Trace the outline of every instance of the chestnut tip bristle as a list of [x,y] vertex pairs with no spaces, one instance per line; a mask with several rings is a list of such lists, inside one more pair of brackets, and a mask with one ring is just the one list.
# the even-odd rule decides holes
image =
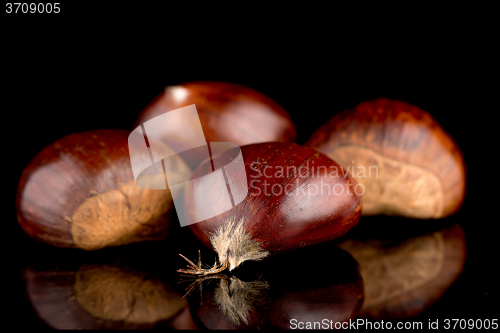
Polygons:
[[219,267],[218,266],[217,259],[215,259],[215,263],[214,263],[213,267],[209,268],[206,269],[202,268],[201,257],[201,252],[199,249],[199,260],[198,265],[195,264],[187,258],[181,254],[179,252],[179,255],[187,261],[190,265],[187,265],[188,269],[180,269],[176,272],[181,273],[195,275],[203,275],[203,276],[211,274],[215,274],[220,272],[224,270],[228,267],[228,261],[226,260],[224,264]]

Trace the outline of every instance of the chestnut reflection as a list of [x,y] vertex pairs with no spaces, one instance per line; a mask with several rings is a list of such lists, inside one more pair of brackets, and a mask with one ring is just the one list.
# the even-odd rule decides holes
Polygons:
[[339,249],[330,242],[276,256],[262,262],[249,262],[234,271],[232,275],[221,274],[199,278],[188,287],[189,301],[193,314],[193,318],[199,327],[211,329],[290,329],[292,320],[307,322],[321,322],[325,319],[334,323],[347,321],[356,317],[363,301],[363,289],[356,261],[346,252]]
[[[400,236],[384,234],[367,228],[353,238],[342,241],[337,246],[347,251],[358,261],[364,285],[365,299],[360,313],[360,317],[380,320],[385,319],[395,319],[412,317],[421,313],[440,298],[462,272],[466,254],[464,233],[459,223],[439,230],[418,230]],[[390,230],[389,226],[382,227],[378,225],[380,230]],[[398,223],[398,218],[388,223]]]
[[[185,329],[196,328],[187,309],[187,300],[182,298],[183,291],[177,284],[178,277],[174,269],[165,268],[165,259],[175,258],[175,253],[166,253],[160,248],[138,246],[128,249],[133,255],[116,258],[117,250],[100,253],[90,256],[78,253],[70,256],[52,258],[57,262],[47,265],[36,264],[26,268],[22,271],[27,295],[36,314],[52,328],[61,329],[147,329],[160,327]],[[159,261],[152,253],[159,253],[163,260]]]

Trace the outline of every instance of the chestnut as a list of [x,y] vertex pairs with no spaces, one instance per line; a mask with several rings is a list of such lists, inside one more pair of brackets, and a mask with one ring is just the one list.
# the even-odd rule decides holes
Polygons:
[[465,167],[463,157],[457,145],[431,115],[415,106],[401,101],[381,98],[361,103],[352,109],[335,115],[312,135],[305,145],[325,154],[347,169],[356,180],[366,188],[363,197],[363,215],[375,215],[379,214],[396,215],[422,219],[435,219],[448,216],[457,211],[463,202],[465,191]]
[[[188,299],[194,321],[200,328],[217,329],[278,329],[311,328],[338,328],[357,316],[363,301],[363,286],[356,262],[348,253],[336,247],[334,243],[328,242],[278,255],[262,263],[249,263],[231,275],[220,274],[201,277],[192,285],[192,291]],[[336,274],[318,274],[310,273],[325,265],[333,268]],[[198,290],[202,294],[197,296]]]
[[[232,169],[222,168],[232,162],[233,152],[229,150],[213,157],[213,163],[205,161],[193,173],[191,182],[186,186],[184,194],[184,215],[190,229],[206,247],[213,248],[217,254],[219,262],[211,269],[201,269],[201,259],[197,265],[188,260],[191,268],[179,272],[195,274],[213,274],[228,268],[232,270],[247,260],[260,260],[266,256],[331,240],[341,236],[358,223],[361,212],[361,199],[356,181],[343,171],[338,164],[324,155],[309,148],[292,143],[269,142],[248,145],[241,147],[242,162]],[[228,185],[224,182],[213,182],[210,187],[202,186],[206,175],[214,165],[216,169],[224,169],[227,173]],[[232,208],[226,210],[217,208],[227,207],[226,197],[229,188],[235,203]],[[212,209],[223,212],[205,219],[206,211]]]
[[[142,188],[136,185],[133,177],[128,147],[128,130],[96,130],[86,132],[71,134],[49,145],[37,154],[21,174],[16,200],[18,222],[27,234],[37,240],[59,247],[69,247],[92,250],[150,239],[159,239],[165,237],[173,207],[172,197],[168,190],[156,190]],[[179,160],[170,159],[176,164],[173,172],[189,174],[188,167]]]
[[[149,120],[166,112],[190,105],[195,104],[205,137],[207,142],[231,142],[240,146],[252,143],[271,141],[294,141],[296,137],[296,129],[288,113],[279,105],[269,97],[248,87],[242,85],[224,82],[190,82],[168,87],[151,102],[139,115],[134,128]],[[189,140],[189,135],[184,127],[178,132],[182,140]],[[167,136],[172,137],[170,131]],[[170,147],[173,143],[167,142]]]
[[[460,275],[465,264],[466,250],[464,232],[458,223],[436,231],[414,231],[411,235],[397,236],[384,234],[380,231],[367,230],[363,232],[364,236],[358,236],[341,241],[338,246],[347,251],[358,261],[365,291],[365,299],[359,317],[379,320],[408,318],[418,315],[438,300]],[[396,229],[396,225],[385,225],[384,231],[391,227]],[[397,225],[402,221],[395,221]]]

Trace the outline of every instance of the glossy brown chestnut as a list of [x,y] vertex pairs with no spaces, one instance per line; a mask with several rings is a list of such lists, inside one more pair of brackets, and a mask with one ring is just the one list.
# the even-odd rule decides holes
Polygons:
[[405,239],[396,239],[389,237],[372,238],[378,234],[371,232],[368,238],[356,238],[343,241],[337,245],[352,254],[359,264],[361,275],[363,279],[365,294],[365,299],[359,316],[378,320],[408,318],[418,315],[439,299],[452,284],[462,272],[465,262],[466,251],[464,233],[459,223],[449,227],[441,230],[419,234]]
[[[190,307],[193,313],[193,318],[200,328],[217,329],[309,329],[340,328],[346,325],[357,316],[363,302],[363,286],[356,262],[348,253],[337,248],[332,242],[328,242],[284,254],[260,263],[249,263],[235,274],[230,276],[220,274],[199,278],[197,284],[203,288],[194,288],[189,298]],[[314,272],[325,265],[331,268],[334,275]],[[202,292],[201,301],[198,292]]]
[[363,196],[363,215],[375,215],[379,214],[396,215],[425,219],[445,217],[457,211],[462,203],[465,191],[465,167],[462,154],[454,141],[432,117],[429,113],[404,102],[381,98],[371,101],[364,102],[351,109],[336,115],[314,133],[305,145],[325,154],[347,169],[359,183],[364,185],[366,191]]
[[[233,194],[244,192],[248,187],[248,193],[240,203],[221,214],[204,220],[200,219],[200,214],[206,207],[193,199],[205,196],[220,198],[227,188],[224,183],[213,186],[208,193],[195,184],[186,187],[185,196],[185,214],[193,221],[202,221],[188,226],[206,247],[215,249],[220,263],[211,270],[200,270],[196,272],[196,268],[182,272],[198,274],[215,273],[228,267],[232,270],[246,260],[259,260],[266,256],[335,239],[357,224],[361,211],[361,198],[356,192],[356,181],[343,171],[339,165],[324,155],[309,148],[292,143],[271,142],[242,146],[241,151],[244,166],[227,176],[234,181],[231,190]],[[228,156],[223,154],[213,158],[214,165],[225,165],[229,164]],[[207,166],[211,163],[205,163],[195,170],[192,179],[206,173]]]
[[[150,239],[157,239],[165,237],[173,207],[172,198],[168,190],[153,190],[141,188],[135,184],[130,163],[127,138],[129,132],[124,130],[97,130],[68,135],[43,149],[22,172],[16,198],[18,222],[27,234],[33,238],[58,247],[71,247],[92,250]],[[177,160],[178,172],[188,172],[188,167]]]
[[[296,129],[287,112],[273,100],[263,94],[243,85],[221,82],[190,82],[168,87],[159,95],[142,111],[137,120],[134,128],[148,120],[166,112],[190,105],[195,104],[197,109],[206,141],[211,142],[231,142],[241,146],[252,143],[271,141],[294,141],[296,137]],[[187,135],[181,133],[184,140],[188,140]]]

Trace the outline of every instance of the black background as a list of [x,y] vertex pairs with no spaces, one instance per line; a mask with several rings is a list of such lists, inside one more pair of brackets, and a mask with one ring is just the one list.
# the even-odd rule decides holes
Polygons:
[[13,318],[23,318],[17,323],[23,327],[41,328],[45,325],[36,318],[25,297],[20,272],[36,247],[16,222],[14,199],[21,171],[42,148],[69,133],[104,128],[131,128],[138,114],[165,86],[196,80],[228,81],[247,85],[271,97],[290,113],[298,130],[298,143],[303,143],[317,127],[336,113],[369,99],[387,97],[412,103],[429,112],[455,140],[462,151],[468,168],[466,197],[462,209],[450,219],[460,223],[465,231],[468,253],[464,272],[440,300],[415,320],[446,318],[476,319],[498,318],[496,300],[499,296],[497,284],[498,246],[495,192],[497,175],[497,143],[495,127],[498,105],[493,102],[498,93],[498,69],[496,63],[494,24],[466,8],[456,11],[434,9],[419,11],[400,10],[399,14],[384,10],[330,9],[325,18],[316,18],[319,8],[310,17],[300,10],[293,16],[282,11],[244,16],[245,10],[208,17],[200,8],[178,12],[171,8],[103,8],[99,10],[73,5],[58,17],[3,16],[1,63],[3,132],[5,196],[3,244],[7,295],[3,298],[8,304]]

